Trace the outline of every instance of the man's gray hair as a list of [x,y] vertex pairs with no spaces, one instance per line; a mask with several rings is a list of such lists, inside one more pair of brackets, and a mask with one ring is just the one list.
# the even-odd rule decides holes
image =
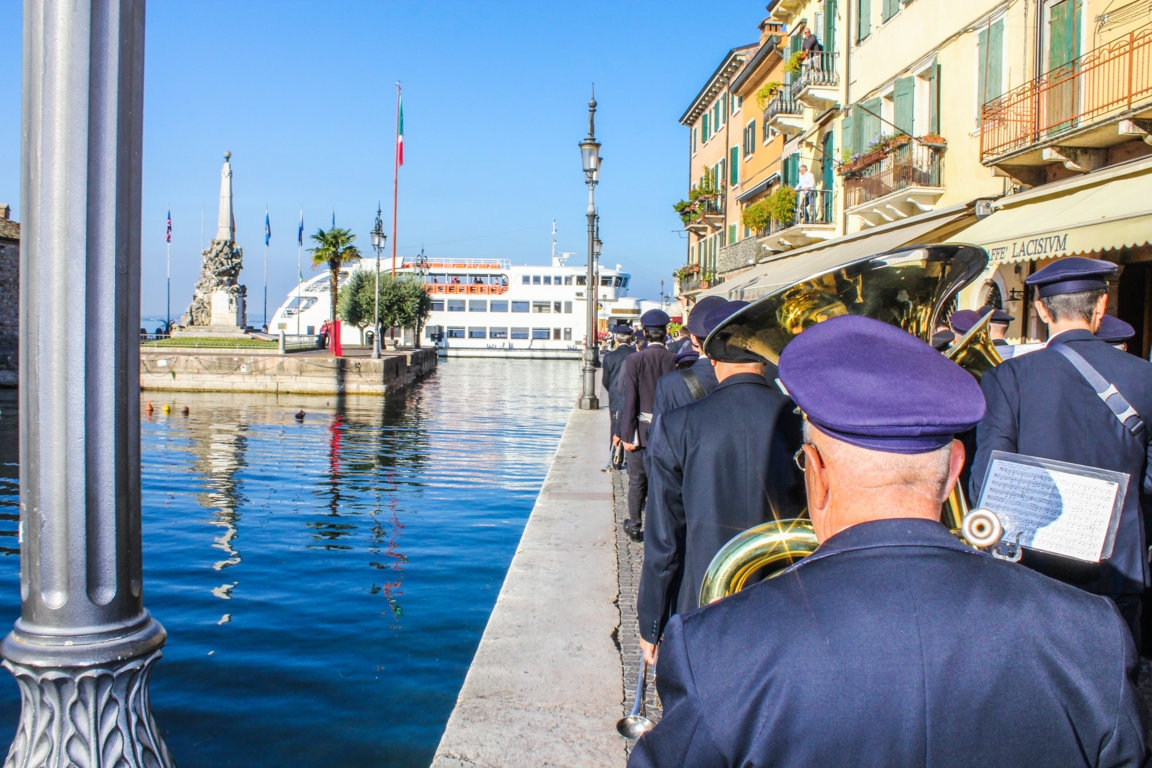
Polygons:
[[1101,296],[1106,295],[1107,290],[1103,288],[1097,288],[1084,291],[1054,295],[1038,299],[1053,319],[1058,322],[1073,320],[1080,320],[1091,323],[1096,304]]

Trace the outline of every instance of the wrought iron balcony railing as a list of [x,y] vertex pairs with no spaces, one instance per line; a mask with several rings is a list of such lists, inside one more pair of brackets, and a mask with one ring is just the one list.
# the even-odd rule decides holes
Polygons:
[[791,86],[794,94],[798,94],[804,88],[816,86],[837,86],[839,82],[836,66],[837,53],[828,51],[811,52],[802,63],[800,72],[796,80]]
[[943,176],[942,149],[924,146],[916,142],[910,142],[894,149],[879,162],[855,172],[851,178],[845,178],[846,205],[850,209],[885,196],[893,192],[912,187],[943,187]]
[[1109,44],[1095,49],[985,104],[982,109],[981,136],[981,159],[985,164],[998,157],[1023,150],[1078,127],[1086,127],[1123,114],[1152,101],[1152,24],[1141,28]]
[[771,98],[765,108],[764,117],[765,123],[770,123],[773,118],[782,115],[800,115],[802,111],[802,106],[796,98],[790,88],[782,88]]

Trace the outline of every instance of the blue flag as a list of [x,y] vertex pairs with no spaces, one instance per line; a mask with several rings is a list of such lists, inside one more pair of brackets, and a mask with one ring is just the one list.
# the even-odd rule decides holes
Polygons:
[[266,210],[265,225],[265,246],[269,245],[271,232],[270,231],[270,224],[268,212]]
[[332,211],[331,227],[335,229],[335,218],[334,207]]
[[298,245],[302,246],[303,242],[304,226],[303,214],[303,210],[301,206],[298,233]]

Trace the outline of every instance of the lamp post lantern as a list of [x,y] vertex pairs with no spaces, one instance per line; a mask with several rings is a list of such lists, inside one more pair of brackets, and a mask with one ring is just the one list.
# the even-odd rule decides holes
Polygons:
[[372,355],[373,359],[379,359],[381,355],[381,345],[379,321],[379,297],[380,263],[381,254],[387,238],[382,228],[381,209],[379,203],[373,229],[370,234],[372,246],[376,253],[374,311],[373,334],[373,350]]
[[595,264],[595,224],[596,214],[594,192],[598,179],[601,160],[599,155],[600,143],[596,141],[594,133],[594,119],[596,104],[594,89],[589,104],[589,134],[580,144],[582,163],[589,194],[587,211],[588,231],[588,251],[586,284],[587,321],[583,359],[582,394],[579,405],[581,410],[594,410],[600,408],[595,388],[595,351],[597,331],[596,327],[598,292],[594,270]]

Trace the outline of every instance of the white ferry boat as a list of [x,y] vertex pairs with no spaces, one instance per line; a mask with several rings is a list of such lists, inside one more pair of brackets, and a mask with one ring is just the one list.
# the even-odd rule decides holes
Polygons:
[[[508,259],[398,258],[397,273],[417,276],[432,299],[432,311],[422,331],[422,344],[435,346],[445,356],[543,358],[579,358],[583,351],[587,315],[586,266],[567,266],[567,254],[553,255],[551,266],[513,266]],[[298,284],[272,316],[268,331],[274,334],[282,330],[289,335],[315,335],[330,317],[330,275],[326,270]],[[661,304],[655,301],[643,301],[627,297],[630,276],[618,264],[615,269],[599,269],[597,326],[599,336],[620,322],[637,325],[640,314]],[[370,345],[372,330],[343,325],[342,343]],[[356,270],[375,271],[376,259],[365,258],[344,266],[338,279],[342,287]],[[411,328],[395,332],[401,344],[413,344]],[[381,260],[381,273],[391,272],[391,260]]]

